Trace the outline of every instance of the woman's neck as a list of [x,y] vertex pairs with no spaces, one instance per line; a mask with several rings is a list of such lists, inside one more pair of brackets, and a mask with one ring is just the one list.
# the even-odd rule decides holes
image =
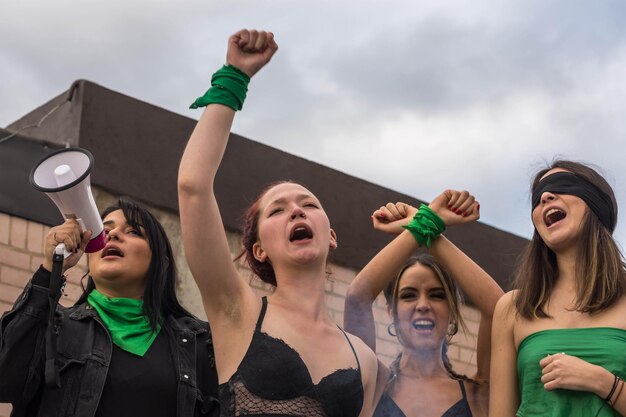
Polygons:
[[327,281],[325,271],[318,268],[313,268],[307,269],[301,267],[291,270],[283,269],[276,272],[277,287],[271,298],[272,304],[280,305],[293,311],[299,311],[316,320],[321,319],[325,320],[329,318],[326,305],[325,288]]
[[556,284],[556,289],[575,289],[576,285],[576,254],[572,251],[561,254],[557,254],[556,257],[558,272],[558,278]]
[[423,379],[449,377],[442,362],[440,349],[418,350],[414,350],[404,349],[399,364],[399,374],[409,378]]
[[142,287],[138,288],[132,287],[134,288],[125,287],[117,288],[113,286],[106,286],[101,283],[95,287],[100,293],[110,298],[123,298],[136,299],[138,300],[143,298],[144,294],[145,288]]

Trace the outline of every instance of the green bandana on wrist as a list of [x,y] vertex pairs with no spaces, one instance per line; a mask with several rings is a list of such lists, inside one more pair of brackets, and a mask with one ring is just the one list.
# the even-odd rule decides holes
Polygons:
[[421,204],[418,211],[410,223],[402,227],[410,231],[420,246],[425,246],[429,249],[433,241],[445,230],[445,224],[441,218],[431,209],[426,204]]
[[147,351],[155,339],[161,327],[159,323],[156,332],[152,329],[148,320],[143,313],[143,301],[129,298],[110,298],[94,289],[89,293],[87,301],[89,305],[93,307],[108,330],[111,335],[113,343],[124,350],[139,356],[143,356]]
[[190,108],[195,109],[199,107],[204,107],[210,104],[214,103],[226,105],[236,111],[241,110],[246,97],[250,77],[239,69],[229,65],[225,65],[213,74],[211,81],[212,86],[203,96],[198,98],[191,104]]

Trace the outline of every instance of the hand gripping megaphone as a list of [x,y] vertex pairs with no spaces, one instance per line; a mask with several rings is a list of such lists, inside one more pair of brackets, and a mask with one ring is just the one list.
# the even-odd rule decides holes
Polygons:
[[[106,243],[103,224],[94,201],[90,186],[90,174],[94,159],[90,152],[80,148],[68,148],[50,154],[34,166],[30,176],[30,181],[34,188],[47,194],[59,209],[64,219],[76,219],[84,230],[92,230],[92,236],[84,252],[96,252],[102,249]],[[61,277],[64,257],[71,255],[65,249],[65,244],[58,244],[53,254],[53,263],[50,278],[48,298],[50,307],[46,335],[45,381],[47,386],[51,388],[59,388],[61,384],[59,370],[56,362],[58,329],[55,325],[55,315],[56,309],[64,283]]]
[[84,252],[96,252],[102,249],[106,244],[103,224],[93,197],[90,186],[90,173],[93,166],[94,159],[91,153],[84,149],[78,148],[68,148],[51,153],[38,163],[31,172],[30,181],[34,188],[47,194],[60,211],[64,219],[76,219],[84,230],[92,230],[92,236]]

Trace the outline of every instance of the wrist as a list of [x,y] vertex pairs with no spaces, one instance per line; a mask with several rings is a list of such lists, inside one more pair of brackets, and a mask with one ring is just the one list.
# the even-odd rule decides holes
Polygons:
[[615,375],[606,369],[600,366],[596,366],[595,378],[588,382],[590,383],[590,391],[605,400],[610,393],[613,387],[615,380]]
[[232,64],[227,61],[225,65],[227,68],[231,69],[241,75],[245,81],[249,82],[252,76],[249,72],[237,66]]
[[404,228],[411,232],[411,233],[420,246],[425,246],[429,248],[434,240],[438,238],[441,233],[445,230],[446,226],[442,219],[428,206],[423,203],[413,218]]
[[32,280],[32,284],[42,287],[47,288],[49,287],[51,272],[50,270],[46,270],[42,264],[34,274]]
[[236,111],[241,110],[247,94],[248,86],[250,79],[249,75],[244,72],[240,69],[228,64],[227,64],[214,73],[211,79],[211,83],[212,87],[202,96],[196,99],[189,108],[194,109],[200,107],[204,107],[210,104],[222,104]]
[[[431,203],[427,205],[428,208],[429,209],[435,214],[441,218],[441,216],[439,212],[441,208],[438,205]],[[425,206],[426,206],[425,204],[421,204]],[[421,208],[421,205],[420,206]]]

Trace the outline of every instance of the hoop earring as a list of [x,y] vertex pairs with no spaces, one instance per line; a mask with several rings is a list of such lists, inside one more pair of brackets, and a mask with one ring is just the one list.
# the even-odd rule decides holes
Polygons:
[[447,336],[450,337],[454,336],[458,331],[458,327],[457,323],[453,322],[450,322],[447,331]]
[[388,325],[387,330],[389,335],[393,337],[397,337],[397,333],[396,326],[394,322],[392,322],[392,323]]

